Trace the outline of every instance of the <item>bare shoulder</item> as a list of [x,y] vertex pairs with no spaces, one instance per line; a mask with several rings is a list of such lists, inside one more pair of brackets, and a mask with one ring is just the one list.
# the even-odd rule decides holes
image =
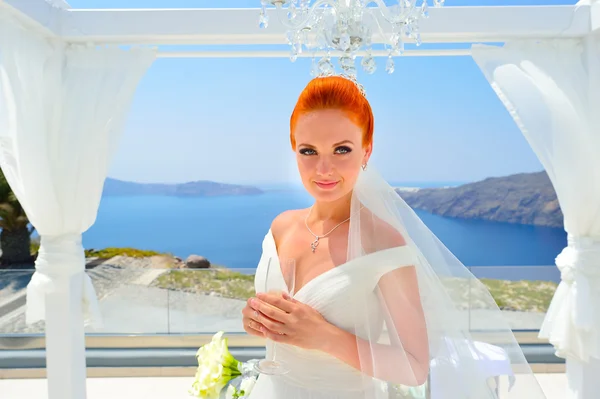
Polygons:
[[382,250],[404,246],[407,244],[406,240],[402,233],[396,228],[385,221],[370,213],[364,220],[366,221],[366,225],[364,225],[364,232],[368,232],[368,234],[364,234],[362,238],[365,245],[365,249],[367,253],[380,251]]
[[298,222],[301,221],[305,214],[306,210],[300,209],[298,210],[288,210],[283,212],[276,216],[272,222],[271,227],[271,231],[276,242],[281,242],[281,238],[287,235],[291,228],[297,225]]
[[402,246],[406,245],[406,241],[402,233],[388,223],[378,219],[375,223],[377,224],[376,228],[381,230],[385,238],[386,236],[386,241],[390,248]]

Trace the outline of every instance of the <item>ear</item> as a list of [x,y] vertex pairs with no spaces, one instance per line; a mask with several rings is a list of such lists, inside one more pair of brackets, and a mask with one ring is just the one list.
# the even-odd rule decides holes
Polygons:
[[370,157],[372,153],[373,145],[371,142],[370,144],[366,146],[363,148],[364,152],[363,161],[363,165],[366,164],[368,164]]

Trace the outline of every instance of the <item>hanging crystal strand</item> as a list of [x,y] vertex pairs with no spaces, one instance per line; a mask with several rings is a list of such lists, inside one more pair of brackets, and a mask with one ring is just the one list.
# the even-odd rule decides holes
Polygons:
[[320,60],[318,64],[321,75],[325,75],[325,76],[334,74],[335,72],[335,68],[332,62],[331,61],[331,54],[329,48],[327,51],[327,55]]
[[370,30],[364,26],[362,33],[363,38],[364,36],[364,45],[366,49],[366,54],[363,58],[361,62],[361,67],[362,65],[363,70],[369,74],[373,74],[377,68],[376,62],[372,54],[372,43],[371,39],[372,35]]
[[291,50],[290,48],[290,55],[289,57],[291,62],[295,62],[296,61],[298,57],[298,52],[297,54],[295,46],[292,46]]
[[300,34],[301,33],[297,31],[293,31],[291,35],[291,37],[287,37],[289,41],[291,38],[290,60],[293,62],[297,61],[298,55],[302,53],[302,44]]
[[423,2],[421,6],[421,16],[424,18],[429,18],[429,9],[428,0],[423,0]]
[[344,32],[340,35],[339,42],[339,49],[342,51],[348,51],[350,47],[351,41],[351,40],[350,36],[348,32]]
[[[419,46],[422,44],[421,37],[419,29],[418,20],[415,16],[411,16],[408,21],[408,23],[407,28],[411,28],[409,30],[407,29],[408,34],[409,38],[415,40],[416,45]],[[415,8],[415,12],[417,11]]]
[[259,17],[259,27],[262,29],[266,29],[268,26],[269,19],[267,14],[266,7],[267,4],[266,1],[262,1],[261,4],[261,9]]
[[292,0],[289,6],[288,7],[288,11],[287,16],[290,21],[296,18],[297,16],[297,5],[296,7],[297,0]]
[[404,27],[403,32],[405,37],[408,38],[412,38],[412,29],[413,29],[412,25],[409,20]]
[[372,48],[369,47],[365,56],[362,60],[361,64],[363,68],[363,70],[369,74],[373,74],[376,70],[377,66],[375,60],[372,55]]
[[392,32],[390,36],[390,40],[391,52],[398,53],[399,48],[398,47],[399,44],[402,38],[401,37],[401,27],[399,30],[399,25],[395,23],[392,27]]
[[354,56],[351,52],[346,52],[340,57],[339,62],[342,69],[347,75],[352,76],[356,76],[356,69],[355,65]]
[[300,4],[299,5],[300,11],[302,14],[306,14],[308,12],[310,0],[300,0]]
[[403,55],[405,51],[405,43],[403,39],[400,39],[399,43],[398,50],[399,55]]
[[286,36],[288,44],[292,47],[295,42],[295,31],[291,30],[289,30],[286,32]]
[[295,44],[295,51],[298,55],[302,53],[303,52],[302,43],[302,42],[299,37]]
[[419,46],[422,44],[422,40],[420,32],[418,26],[417,26],[413,28],[413,37],[417,46]]
[[311,65],[311,69],[310,74],[313,78],[319,76],[320,72],[319,66],[317,62],[316,61],[316,51],[313,51],[312,61]]
[[[319,7],[312,13],[313,0],[261,0],[260,27],[265,29],[268,24],[267,7],[275,6],[279,17],[283,18],[282,22],[286,22],[283,13],[287,13],[287,19],[297,27],[288,33],[288,42],[291,47],[290,60],[295,62],[302,52],[327,51],[327,55],[316,61],[316,52],[313,55],[312,69],[318,68],[321,74],[333,74],[336,69],[332,64],[331,51],[340,51],[342,55],[338,61],[344,73],[356,75],[356,64],[355,59],[358,52],[362,50],[366,52],[360,63],[364,71],[370,74],[375,72],[376,65],[371,44],[373,33],[364,20],[367,15],[372,15],[372,9],[367,7],[373,0],[328,0],[321,2]],[[442,7],[446,0],[395,0],[396,6],[387,8],[388,0],[377,1],[375,2],[387,10],[379,10],[394,28],[391,37],[386,38],[385,48],[389,51],[386,67],[387,73],[393,73],[395,69],[393,57],[403,54],[408,40],[419,46],[422,42],[419,26],[421,20],[429,17],[431,6]],[[299,20],[303,22],[303,26],[298,25]]]
[[336,32],[334,34],[337,38],[337,47],[339,51],[345,52],[349,50],[351,38],[349,32],[349,10],[342,9],[339,14],[336,28]]
[[396,43],[395,51],[397,55],[403,55],[403,54],[405,50],[405,42],[403,37],[403,33],[405,28],[403,25],[401,28],[400,26],[400,31],[398,34],[398,39]]
[[395,66],[394,61],[392,57],[392,50],[390,50],[388,56],[388,58],[386,64],[386,71],[388,74],[392,74],[395,70]]

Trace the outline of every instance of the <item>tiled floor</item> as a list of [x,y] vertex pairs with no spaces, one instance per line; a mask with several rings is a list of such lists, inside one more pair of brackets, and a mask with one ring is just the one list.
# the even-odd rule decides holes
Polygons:
[[[87,382],[87,399],[189,399],[190,397],[187,393],[187,388],[192,380],[187,377],[146,377],[142,378],[89,378]],[[20,380],[0,380],[0,399],[47,399],[46,379],[22,379]],[[548,399],[563,399],[566,385],[566,374],[535,374]]]

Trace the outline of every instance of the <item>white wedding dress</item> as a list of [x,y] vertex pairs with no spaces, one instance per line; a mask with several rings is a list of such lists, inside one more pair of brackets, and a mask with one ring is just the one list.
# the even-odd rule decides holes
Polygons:
[[[433,399],[537,399],[545,397],[509,325],[486,286],[476,278],[431,231],[377,171],[371,167],[361,171],[353,190],[351,202],[346,262],[315,277],[293,295],[296,299],[318,311],[330,323],[356,336],[359,370],[324,352],[299,348],[292,345],[267,343],[267,358],[272,359],[275,348],[275,359],[286,363],[291,372],[280,376],[260,375],[249,399],[422,399],[426,397]],[[256,271],[255,288],[258,293],[269,289],[285,289],[286,285],[273,236],[270,230],[263,239],[263,252]],[[413,385],[428,377],[427,384],[412,388],[384,382],[369,375]],[[476,329],[471,319],[474,313],[477,317]],[[430,368],[423,367],[427,355]],[[423,349],[426,336],[427,348]]]
[[[301,288],[294,296],[297,300],[310,306],[320,312],[330,323],[359,336],[365,333],[371,337],[381,334],[384,324],[384,318],[374,290],[380,277],[394,268],[415,264],[411,248],[407,246],[377,252],[350,261],[336,267],[316,277]],[[293,346],[267,341],[267,358],[272,359],[273,345],[276,345],[276,360],[285,362],[291,371],[284,375],[273,376],[261,374],[249,398],[254,399],[365,399],[386,397],[384,383],[371,378],[366,378],[364,374],[336,358],[320,351],[303,349]],[[256,292],[265,292],[268,267],[268,287],[278,287],[283,289],[285,282],[282,274],[273,234],[269,230],[263,242],[263,253],[256,270],[255,285]],[[361,320],[356,320],[357,315],[362,318],[362,314],[348,305],[350,298],[365,291],[365,286],[372,287],[373,296],[364,299],[372,315],[370,325],[363,326],[370,332],[355,331],[355,326],[361,324]],[[375,266],[387,263],[379,261],[392,255],[396,265],[387,267]],[[364,384],[375,384],[368,387]]]

